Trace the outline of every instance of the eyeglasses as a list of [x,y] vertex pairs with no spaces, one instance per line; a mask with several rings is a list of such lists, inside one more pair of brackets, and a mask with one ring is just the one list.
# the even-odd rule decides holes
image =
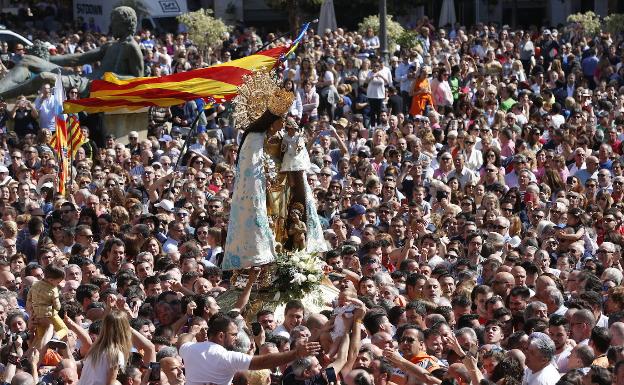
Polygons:
[[328,177],[332,175],[331,174],[325,173],[320,173],[319,175],[324,177]]
[[94,236],[93,234],[79,234],[79,235],[84,237],[87,238],[91,239],[95,237]]
[[513,208],[501,207],[501,210],[507,212],[512,212],[513,210]]
[[468,145],[472,145],[476,143],[475,142],[469,141],[465,141],[464,143]]
[[489,168],[485,170],[488,172],[493,173],[497,171],[498,170],[494,169]]

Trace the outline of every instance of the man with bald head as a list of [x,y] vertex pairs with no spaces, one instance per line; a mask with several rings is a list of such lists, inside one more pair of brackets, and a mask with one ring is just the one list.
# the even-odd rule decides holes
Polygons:
[[541,301],[546,302],[545,298],[546,296],[546,289],[549,287],[556,287],[556,283],[553,279],[546,275],[541,275],[536,279],[535,284],[535,297]]
[[162,373],[166,376],[169,385],[184,385],[185,381],[185,376],[183,371],[183,367],[182,363],[180,359],[176,357],[167,357],[160,360],[161,369]]
[[7,271],[0,271],[0,286],[6,288],[10,291],[16,291],[16,282],[15,277],[11,272]]
[[64,385],[74,385],[78,384],[78,374],[75,368],[65,368],[59,372],[59,377]]
[[515,280],[514,276],[510,273],[506,272],[500,272],[495,275],[494,281],[493,279],[492,284],[492,289],[495,294],[500,296],[504,299],[506,299],[509,293],[515,284]]
[[322,314],[318,313],[313,313],[308,316],[305,326],[308,328],[311,334],[311,341],[319,341],[321,334],[324,332],[323,327],[328,323],[328,318]]
[[200,276],[193,284],[193,291],[197,294],[202,295],[207,294],[205,295],[210,294],[213,288],[213,286],[211,282],[205,278],[201,277]]
[[609,330],[611,334],[612,339],[611,340],[611,345],[616,346],[620,346],[624,345],[624,323],[622,322],[614,322],[609,328]]
[[515,282],[515,286],[526,286],[526,270],[521,266],[517,265],[517,266],[512,267],[511,273],[514,277]]
[[592,311],[586,309],[582,309],[577,311],[571,316],[570,321],[570,326],[571,336],[575,341],[579,345],[588,345],[592,330],[596,323],[595,317]]
[[10,383],[12,385],[35,385],[35,381],[31,374],[21,371],[14,375]]
[[460,384],[469,384],[471,380],[470,375],[467,369],[464,364],[460,363],[454,363],[449,366],[448,371],[445,377],[449,379],[454,379]]

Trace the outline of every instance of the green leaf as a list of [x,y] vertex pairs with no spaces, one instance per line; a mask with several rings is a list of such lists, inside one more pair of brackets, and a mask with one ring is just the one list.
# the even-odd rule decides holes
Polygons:
[[225,34],[231,30],[231,27],[226,25],[221,19],[213,18],[211,9],[201,9],[196,11],[183,14],[177,17],[178,22],[185,24],[187,27],[189,37],[200,50],[205,53],[212,49],[220,48],[222,44]]

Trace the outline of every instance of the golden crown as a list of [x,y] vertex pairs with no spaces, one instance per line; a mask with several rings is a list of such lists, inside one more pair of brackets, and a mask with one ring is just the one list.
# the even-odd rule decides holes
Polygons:
[[290,109],[295,99],[294,93],[283,88],[279,87],[271,96],[268,103],[268,107],[269,111],[275,115],[280,116],[285,115]]
[[295,98],[294,93],[281,88],[277,83],[273,71],[259,70],[251,74],[244,76],[242,85],[238,87],[238,91],[237,95],[233,100],[235,107],[233,115],[235,121],[238,128],[244,129],[261,117],[267,109],[275,115],[282,116],[288,112]]

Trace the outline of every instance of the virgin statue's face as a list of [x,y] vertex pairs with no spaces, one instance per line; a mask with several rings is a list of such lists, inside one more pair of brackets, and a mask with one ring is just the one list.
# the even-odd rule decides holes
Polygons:
[[271,132],[275,133],[276,132],[282,129],[284,125],[284,119],[285,118],[281,117],[275,121],[271,126]]

